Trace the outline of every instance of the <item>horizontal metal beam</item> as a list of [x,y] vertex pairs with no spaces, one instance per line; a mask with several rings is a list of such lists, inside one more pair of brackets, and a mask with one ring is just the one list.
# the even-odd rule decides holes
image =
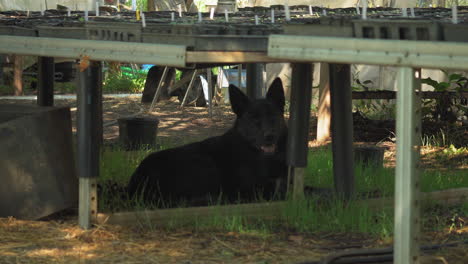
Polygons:
[[278,35],[271,35],[269,39],[268,52],[268,56],[273,58],[296,61],[308,61],[342,63],[371,64],[397,66],[404,66],[418,68],[455,69],[468,69],[468,44],[462,43],[431,41],[387,40],[366,39],[323,37],[300,36]]
[[250,63],[265,63],[282,62],[284,61],[271,58],[267,56],[266,52],[256,52],[234,51],[187,51],[187,63],[199,63],[197,64],[205,63],[216,64],[227,63],[231,64]]
[[185,60],[186,46],[180,45],[151,44],[143,43],[108,41],[82,40],[54,38],[31,37],[9,36],[0,36],[0,53],[7,54],[33,55],[37,56],[58,57],[77,59],[85,57],[90,60],[99,61],[116,61],[123,62],[156,64],[161,65],[181,67],[185,67]]

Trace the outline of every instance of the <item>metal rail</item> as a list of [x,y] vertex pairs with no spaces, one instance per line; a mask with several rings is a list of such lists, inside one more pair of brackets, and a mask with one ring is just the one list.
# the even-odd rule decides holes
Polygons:
[[377,65],[404,66],[416,68],[453,69],[468,69],[468,45],[464,43],[429,41],[387,40],[324,37],[271,35],[269,39],[268,56],[277,59],[285,59],[299,61],[308,61],[340,63],[372,64]]
[[184,67],[186,60],[186,46],[180,45],[151,44],[143,43],[108,41],[81,40],[54,38],[31,37],[9,36],[0,36],[0,53],[7,54],[32,55],[38,56],[57,57],[76,59],[85,59],[96,61],[110,61],[129,62],[145,64],[145,63],[179,67]]

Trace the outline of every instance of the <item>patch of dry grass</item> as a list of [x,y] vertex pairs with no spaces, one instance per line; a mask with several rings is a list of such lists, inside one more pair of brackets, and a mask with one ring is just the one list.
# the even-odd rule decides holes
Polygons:
[[[392,241],[377,241],[359,234],[343,233],[299,234],[290,234],[282,233],[263,236],[230,232],[211,231],[207,232],[195,232],[188,230],[171,231],[167,230],[144,230],[134,227],[125,227],[110,225],[97,226],[90,230],[83,230],[78,227],[74,220],[58,221],[24,221],[11,218],[0,218],[0,263],[128,263],[132,264],[141,263],[297,263],[303,261],[317,260],[328,254],[345,249],[364,247],[382,247],[390,245]],[[450,263],[465,263],[468,258],[468,245],[462,245],[451,248],[447,248],[431,253],[427,260],[443,259]],[[468,231],[465,227],[450,235],[446,232],[430,233],[423,236],[424,243],[443,243],[468,237]]]

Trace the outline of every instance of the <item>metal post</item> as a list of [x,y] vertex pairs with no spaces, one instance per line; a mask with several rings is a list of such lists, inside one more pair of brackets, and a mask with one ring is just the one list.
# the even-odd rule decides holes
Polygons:
[[154,107],[160,95],[162,86],[166,78],[168,71],[169,67],[166,66],[163,71],[163,73],[160,80],[152,101],[152,103],[149,109],[149,112],[153,112]]
[[55,74],[54,57],[38,57],[38,83],[37,104],[40,106],[53,106],[54,100],[54,82]]
[[246,86],[247,96],[250,98],[262,98],[263,96],[263,89],[265,81],[263,78],[264,76],[264,64],[260,63],[248,63],[246,69],[247,73],[246,80]]
[[211,68],[207,68],[207,73],[208,91],[208,102],[209,117],[212,118],[212,106],[213,90],[212,79],[212,75]]
[[397,115],[396,134],[397,138],[396,165],[395,196],[395,229],[394,242],[395,256],[394,263],[419,263],[419,255],[420,227],[419,214],[420,208],[419,173],[418,173],[420,129],[420,98],[416,94],[420,89],[420,82],[414,78],[415,72],[412,68],[400,66],[397,79],[398,90],[397,95]]
[[332,140],[333,164],[335,191],[340,196],[345,199],[349,199],[352,195],[354,191],[354,177],[353,140],[352,100],[352,95],[350,79],[350,64],[330,64],[330,91],[332,115],[331,125],[332,129]]
[[181,107],[184,107],[187,99],[188,95],[190,92],[192,88],[196,77],[198,73],[198,71],[199,70],[195,69],[192,76],[191,80],[188,86],[182,102],[181,105]]
[[99,161],[100,147],[102,140],[102,72],[100,62],[91,62],[89,67],[80,73],[79,78],[78,100],[77,129],[77,156],[79,183],[79,225],[83,228],[88,230],[91,226],[91,222],[95,220],[97,215],[97,205],[96,180],[99,174]]
[[304,171],[307,164],[308,142],[310,111],[312,90],[312,82],[313,64],[309,63],[293,63],[292,68],[290,110],[289,127],[287,153],[287,163],[290,168],[290,176],[287,178],[292,178],[293,182],[293,197],[298,198],[303,196],[304,186]]

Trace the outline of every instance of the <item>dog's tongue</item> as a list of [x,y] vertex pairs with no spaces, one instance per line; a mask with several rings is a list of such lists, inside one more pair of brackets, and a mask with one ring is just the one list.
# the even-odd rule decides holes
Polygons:
[[274,153],[276,149],[276,147],[273,143],[273,145],[263,145],[260,147],[261,149],[264,153]]

